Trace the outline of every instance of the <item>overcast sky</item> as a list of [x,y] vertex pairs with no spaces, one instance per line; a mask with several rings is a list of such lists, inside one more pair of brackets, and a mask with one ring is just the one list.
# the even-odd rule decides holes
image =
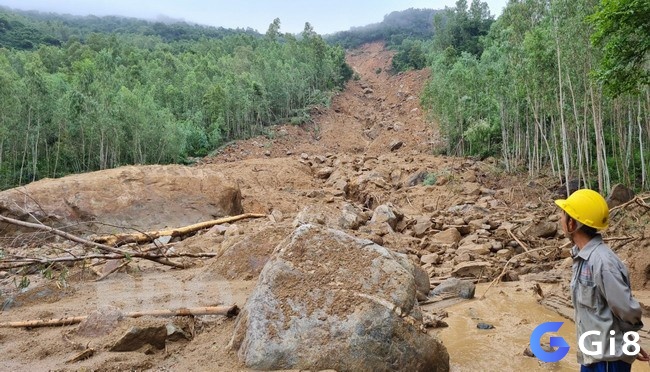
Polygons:
[[[276,0],[93,0],[0,0],[0,4],[11,8],[83,15],[119,15],[150,19],[154,19],[161,15],[196,23],[229,28],[243,28],[250,27],[264,33],[274,18],[281,18],[281,31],[293,33],[301,32],[306,22],[310,22],[317,33],[324,34],[346,30],[353,26],[361,26],[382,21],[384,15],[394,11],[416,8],[442,9],[446,6],[453,7],[456,0]],[[508,0],[487,0],[492,14],[498,16]]]

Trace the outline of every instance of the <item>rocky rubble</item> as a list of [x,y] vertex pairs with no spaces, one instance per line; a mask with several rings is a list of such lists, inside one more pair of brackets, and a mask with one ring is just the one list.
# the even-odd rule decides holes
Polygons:
[[[435,338],[425,334],[417,328],[423,321],[416,297],[417,287],[414,271],[421,270],[404,255],[394,253],[369,241],[355,238],[338,231],[307,224],[299,227],[281,244],[261,274],[257,285],[239,316],[231,344],[247,367],[255,369],[312,369],[326,368],[338,370],[372,371],[398,368],[415,371],[449,371],[448,351]],[[428,292],[429,283],[425,281],[424,293]]]

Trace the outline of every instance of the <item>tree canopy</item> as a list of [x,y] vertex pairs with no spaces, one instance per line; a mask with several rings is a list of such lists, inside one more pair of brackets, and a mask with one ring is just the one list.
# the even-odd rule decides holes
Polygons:
[[[187,30],[171,36],[155,23],[143,23],[144,28],[131,28],[131,20],[97,18],[97,25],[89,18],[82,18],[83,30],[101,30],[108,24],[124,22],[129,31],[77,33],[61,40],[61,45],[51,45],[35,36],[29,49],[19,46],[0,48],[0,99],[3,105],[0,115],[0,188],[6,188],[43,178],[133,164],[183,162],[190,157],[204,156],[230,140],[270,133],[270,125],[286,122],[301,123],[309,119],[308,110],[314,105],[327,105],[331,96],[352,74],[345,62],[343,48],[328,45],[307,23],[300,37],[280,32],[280,19],[273,22],[266,36],[248,32],[229,32],[210,38],[205,28],[182,24],[178,30]],[[42,15],[30,20],[27,15],[9,15],[10,23],[16,20],[37,30],[48,22],[60,22]]]
[[650,83],[650,2],[646,0],[602,0],[598,10],[589,18],[596,29],[591,38],[596,45],[604,48],[604,55],[596,74],[599,79],[603,82],[608,92],[614,95],[631,92],[637,92]]

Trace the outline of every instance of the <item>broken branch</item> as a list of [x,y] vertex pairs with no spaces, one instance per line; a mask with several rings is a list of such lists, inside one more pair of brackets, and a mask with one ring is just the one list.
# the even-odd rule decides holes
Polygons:
[[[502,271],[499,276],[496,277],[489,285],[486,289],[482,296],[481,295],[480,299],[484,299],[486,295],[490,288],[500,280],[505,274],[509,264],[510,264],[512,260],[518,257],[538,251],[543,250],[549,248],[548,245],[547,247],[543,247],[530,250],[516,255],[509,259],[504,266],[503,270]],[[568,243],[561,246],[560,249],[564,248],[570,245],[572,243]]]
[[[145,259],[177,268],[183,269],[188,266],[174,262],[167,259],[173,257],[213,257],[217,254],[212,253],[200,254],[171,254],[167,255],[146,253],[131,251],[99,243],[88,240],[46,225],[27,222],[14,219],[0,215],[0,222],[5,222],[20,226],[46,231],[84,245],[95,247],[101,250],[113,254],[108,258],[115,259],[124,258],[129,259],[133,257]],[[264,215],[253,215],[256,216],[266,216]],[[73,261],[71,258],[66,261]],[[206,223],[214,222],[213,220]],[[197,226],[202,224],[191,225]]]
[[257,218],[266,217],[266,214],[258,214],[249,213],[245,214],[239,215],[199,223],[183,227],[167,230],[134,233],[130,234],[115,234],[96,237],[92,239],[93,242],[106,244],[112,246],[120,246],[125,244],[134,243],[141,244],[151,242],[162,236],[170,236],[174,237],[181,236],[220,224],[232,222],[243,219],[250,218]]
[[[239,314],[239,309],[236,304],[231,306],[219,306],[191,308],[182,308],[175,310],[157,310],[137,312],[131,312],[123,314],[123,317],[137,318],[144,316],[169,317],[178,316],[219,315],[233,317]],[[79,323],[87,318],[87,316],[79,316],[77,317],[69,317],[54,319],[43,319],[26,321],[4,322],[0,323],[0,328],[17,327],[27,327],[31,328],[49,326],[62,326],[71,325]]]

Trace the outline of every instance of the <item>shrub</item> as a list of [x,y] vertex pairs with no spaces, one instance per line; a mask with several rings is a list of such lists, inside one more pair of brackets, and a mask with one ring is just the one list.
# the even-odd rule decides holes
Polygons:
[[424,179],[423,181],[423,185],[428,186],[434,185],[437,181],[437,177],[436,174],[432,173],[428,173]]

